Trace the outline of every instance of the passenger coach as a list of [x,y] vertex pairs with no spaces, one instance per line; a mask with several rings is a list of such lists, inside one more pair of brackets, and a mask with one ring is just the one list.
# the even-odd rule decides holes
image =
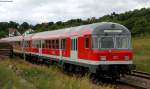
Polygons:
[[[31,61],[44,62],[49,63],[49,62],[53,62],[57,63],[66,69],[71,70],[78,68],[77,70],[82,69],[86,69],[90,71],[91,73],[95,73],[99,75],[111,77],[117,77],[121,74],[129,73],[132,69],[132,65],[133,65],[132,61],[133,55],[131,44],[131,34],[129,30],[125,27],[122,25],[116,23],[106,22],[101,22],[103,23],[98,23],[69,28],[52,31],[49,31],[32,34],[25,36],[12,37],[11,39],[7,39],[8,42],[12,42],[14,48],[14,52],[17,53],[21,54],[25,54],[26,58]],[[5,40],[6,42],[6,37]]]

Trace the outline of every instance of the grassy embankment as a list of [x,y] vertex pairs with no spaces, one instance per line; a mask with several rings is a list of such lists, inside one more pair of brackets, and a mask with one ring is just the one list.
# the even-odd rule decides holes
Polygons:
[[134,63],[136,64],[137,70],[141,71],[148,72],[150,73],[150,36],[147,36],[143,37],[137,37],[133,38],[133,42],[131,43],[133,43],[134,55]]
[[101,85],[92,83],[90,79],[86,76],[82,77],[79,77],[75,75],[73,76],[69,76],[61,71],[60,69],[55,66],[45,67],[47,66],[35,65],[31,64],[22,60],[16,60],[18,61],[11,59],[12,60],[4,59],[2,60],[0,60],[0,89],[113,89],[113,86],[111,85]]

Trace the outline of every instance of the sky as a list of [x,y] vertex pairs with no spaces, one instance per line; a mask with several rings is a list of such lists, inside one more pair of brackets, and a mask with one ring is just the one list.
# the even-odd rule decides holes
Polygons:
[[[97,17],[97,18],[107,14],[111,14],[112,12],[121,13],[128,11],[145,7],[145,8],[150,7],[150,0],[13,0],[13,2],[0,2],[0,22],[4,22],[13,21],[20,23],[25,22],[27,22],[31,24],[35,24],[45,22],[68,21],[66,20],[73,19],[78,19],[76,18],[86,19],[92,17]],[[3,0],[0,0],[1,1]]]

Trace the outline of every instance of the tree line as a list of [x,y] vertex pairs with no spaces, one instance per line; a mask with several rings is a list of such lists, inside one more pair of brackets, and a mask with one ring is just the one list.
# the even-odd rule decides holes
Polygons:
[[34,26],[26,22],[24,22],[21,24],[12,21],[8,22],[0,22],[0,37],[4,37],[8,35],[8,28],[14,28],[18,29],[19,32],[22,33],[29,28],[34,29],[35,32],[39,32],[53,30],[64,28],[72,27],[76,26],[89,24],[93,23],[102,22],[114,22],[119,23],[125,26],[131,31],[132,35],[132,36],[136,36],[150,34],[150,8],[144,8],[140,9],[136,9],[132,11],[128,11],[124,13],[120,13],[120,14],[114,12],[110,14],[97,18],[94,17],[86,19],[87,20],[77,19],[72,19],[65,22],[60,21],[56,22],[51,22],[38,24],[34,25]]

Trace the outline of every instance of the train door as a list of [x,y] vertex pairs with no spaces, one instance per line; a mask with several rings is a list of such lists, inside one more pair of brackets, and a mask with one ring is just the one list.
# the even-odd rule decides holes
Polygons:
[[71,59],[73,59],[73,60],[78,58],[78,53],[77,52],[78,48],[78,44],[77,46],[78,42],[77,37],[73,36],[75,37],[71,37]]
[[62,39],[60,39],[59,42],[59,59],[61,63],[62,60]]
[[40,43],[39,48],[39,56],[42,56],[42,49],[43,41],[41,40],[39,40],[39,45]]

